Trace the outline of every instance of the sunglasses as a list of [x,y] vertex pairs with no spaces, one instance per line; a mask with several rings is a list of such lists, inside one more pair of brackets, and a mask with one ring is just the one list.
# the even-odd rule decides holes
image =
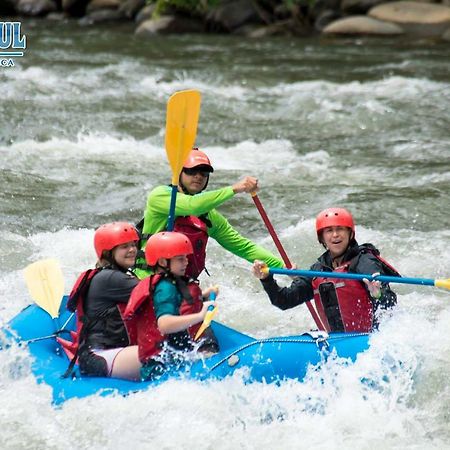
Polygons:
[[203,177],[208,177],[210,173],[209,171],[201,170],[193,168],[183,168],[183,172],[187,175],[192,176],[199,174]]

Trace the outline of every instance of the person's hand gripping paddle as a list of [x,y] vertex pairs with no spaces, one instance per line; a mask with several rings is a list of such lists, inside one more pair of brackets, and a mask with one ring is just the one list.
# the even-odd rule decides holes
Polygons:
[[[217,312],[217,306],[210,305],[205,316],[202,324],[198,330],[194,338],[194,340],[198,340],[206,329],[210,326],[212,320],[216,314]],[[209,294],[209,300],[213,302],[216,298],[216,290],[212,290]]]

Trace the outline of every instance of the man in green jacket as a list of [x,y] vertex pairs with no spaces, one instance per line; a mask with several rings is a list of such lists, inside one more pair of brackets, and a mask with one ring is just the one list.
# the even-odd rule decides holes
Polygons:
[[[187,273],[191,278],[196,279],[205,267],[206,246],[208,237],[215,239],[222,247],[234,254],[250,262],[256,259],[264,261],[269,267],[283,267],[283,262],[268,251],[239,234],[215,208],[219,206],[239,193],[250,193],[256,191],[258,187],[256,178],[248,176],[231,186],[207,192],[203,192],[209,182],[209,176],[214,170],[207,155],[198,149],[194,149],[190,153],[183,167],[180,177],[175,210],[175,225],[174,230],[186,234],[193,244],[194,252],[189,261],[189,269]],[[144,248],[148,236],[164,230],[167,226],[171,195],[171,186],[158,186],[151,191],[148,197],[142,231],[144,238]],[[145,264],[145,260],[139,258],[135,270],[138,277],[143,278],[150,273]]]

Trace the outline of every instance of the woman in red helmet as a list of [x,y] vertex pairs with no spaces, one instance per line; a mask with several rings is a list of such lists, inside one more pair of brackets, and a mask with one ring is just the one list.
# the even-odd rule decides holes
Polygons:
[[[193,248],[193,253],[189,258],[189,266],[186,274],[196,280],[205,267],[206,247],[208,238],[212,237],[224,248],[234,254],[252,263],[256,258],[262,260],[272,267],[283,267],[282,261],[271,253],[239,234],[216,209],[225,202],[240,193],[250,193],[258,189],[257,178],[248,176],[233,185],[212,191],[204,192],[209,180],[209,176],[214,170],[208,157],[205,153],[197,149],[193,149],[184,164],[179,181],[179,192],[177,196],[175,212],[176,217],[174,231],[180,231],[190,238]],[[149,194],[142,227],[144,241],[151,235],[166,229],[167,225],[171,194],[171,186],[157,186]],[[135,272],[141,279],[150,273],[143,257],[139,257],[137,263]]]
[[[192,339],[193,327],[200,325],[206,314],[207,308],[214,303],[206,300],[213,289],[217,294],[217,288],[209,288],[203,291],[199,290],[198,285],[190,285],[186,281],[185,275],[188,264],[188,255],[192,254],[193,249],[190,241],[184,234],[177,232],[161,232],[150,236],[145,251],[146,260],[154,274],[142,280],[132,294],[129,302],[125,311],[125,316],[135,320],[137,325],[137,338],[139,349],[139,358],[143,366],[141,372],[141,378],[146,381],[162,374],[168,366],[178,361],[183,362],[182,351],[195,349]],[[196,290],[191,289],[196,286]]]
[[98,259],[96,268],[87,271],[80,275],[69,297],[68,310],[77,311],[78,347],[77,353],[81,375],[113,377],[136,380],[140,379],[140,365],[136,340],[136,331],[132,321],[124,321],[123,313],[132,291],[139,281],[129,270],[135,263],[139,238],[137,231],[133,225],[125,222],[115,222],[102,225],[96,231],[94,237],[94,246]]
[[[375,314],[377,310],[391,308],[396,304],[396,296],[387,283],[339,279],[327,278],[311,278],[301,277],[295,278],[290,287],[280,288],[272,276],[260,271],[264,264],[260,261],[254,261],[253,274],[260,279],[272,303],[281,309],[289,309],[314,298],[319,315],[327,331],[354,332],[369,332],[377,326]],[[394,269],[379,256],[379,251],[371,244],[358,245],[355,239],[355,228],[352,215],[345,208],[329,208],[319,213],[316,219],[316,229],[318,241],[327,249],[310,268],[315,271],[329,272],[334,271],[367,274],[377,273],[398,276],[398,272]]]

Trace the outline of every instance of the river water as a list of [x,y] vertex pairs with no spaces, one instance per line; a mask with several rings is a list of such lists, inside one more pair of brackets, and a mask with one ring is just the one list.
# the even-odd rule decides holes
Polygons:
[[[322,251],[314,236],[314,215],[332,204],[347,207],[355,214],[358,242],[372,242],[401,273],[410,277],[443,278],[450,276],[450,152],[449,148],[450,46],[429,41],[300,39],[247,40],[228,36],[184,36],[141,40],[133,37],[131,27],[79,28],[76,24],[30,21],[21,26],[27,37],[27,51],[14,68],[0,69],[0,181],[0,263],[0,326],[4,325],[31,301],[23,280],[23,267],[46,256],[60,259],[68,293],[78,273],[95,263],[92,241],[94,228],[109,220],[140,220],[149,189],[172,178],[163,147],[167,97],[179,89],[196,88],[203,94],[197,144],[209,154],[216,170],[210,181],[210,188],[225,186],[250,173],[260,178],[259,196],[292,260],[306,269]],[[175,381],[129,397],[91,398],[69,401],[56,411],[50,404],[50,388],[35,382],[26,348],[12,347],[0,353],[0,447],[18,449],[187,448],[207,449],[358,448],[450,449],[450,297],[448,292],[429,287],[393,285],[400,301],[393,315],[384,319],[369,348],[353,365],[337,360],[317,374],[313,369],[305,382],[245,386],[239,375],[222,382],[203,383]],[[204,285],[218,283],[221,288],[219,321],[258,337],[301,333],[314,325],[305,306],[282,312],[271,306],[257,281],[250,275],[249,264],[224,252],[215,242],[210,242],[207,265],[212,278],[203,277]],[[249,196],[239,195],[219,209],[241,233],[277,252]]]

